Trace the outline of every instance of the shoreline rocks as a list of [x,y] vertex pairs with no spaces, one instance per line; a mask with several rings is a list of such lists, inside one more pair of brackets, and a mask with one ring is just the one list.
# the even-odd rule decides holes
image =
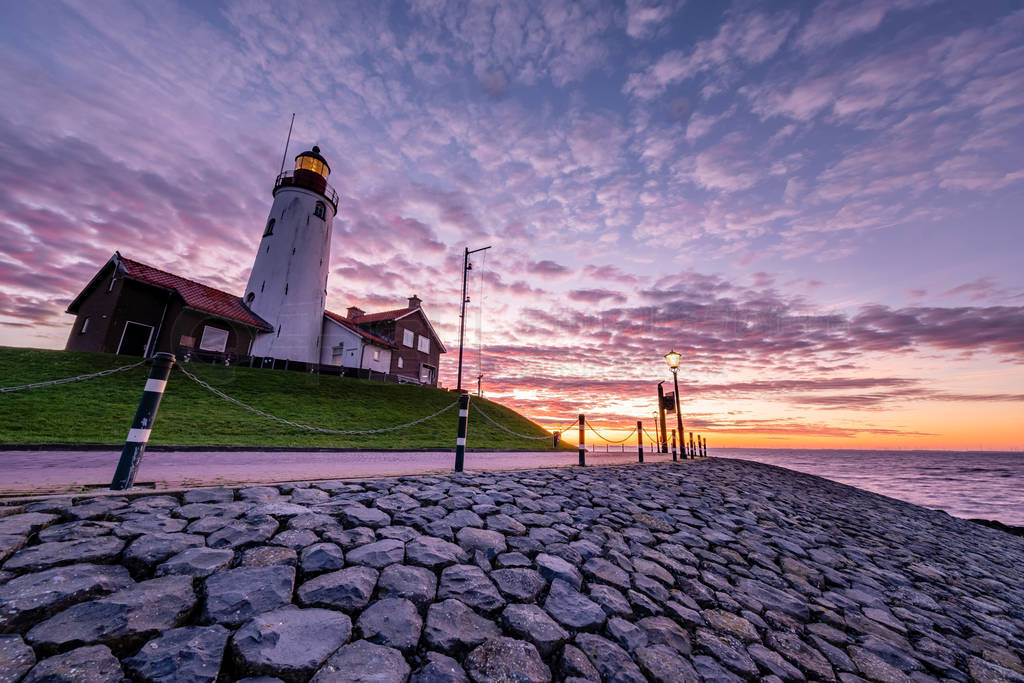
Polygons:
[[0,507],[0,681],[48,680],[74,670],[76,680],[159,679],[226,681],[255,676],[285,681],[816,680],[1024,680],[1024,538],[805,474],[751,462],[709,459],[693,462],[282,484],[275,486],[30,501]]

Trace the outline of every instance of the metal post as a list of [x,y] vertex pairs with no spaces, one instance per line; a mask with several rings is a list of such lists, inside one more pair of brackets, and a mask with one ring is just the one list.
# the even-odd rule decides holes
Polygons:
[[457,382],[457,391],[461,392],[462,388],[463,352],[463,348],[465,320],[465,311],[467,295],[467,274],[471,267],[467,257],[472,254],[492,248],[488,246],[483,248],[470,251],[466,246],[464,253],[464,261],[462,291],[462,296],[460,312],[459,356]]
[[556,431],[552,433],[552,447],[557,448],[559,444],[560,440],[560,432]]
[[685,449],[685,434],[681,417],[681,409],[680,405],[678,381],[678,368],[672,368],[674,383],[675,394],[674,395],[676,418],[677,418],[677,432],[679,436],[680,454],[682,454]]
[[642,439],[642,422],[637,420],[637,436],[638,458],[638,463],[644,463],[644,457]]
[[[469,267],[468,257],[469,255],[469,248],[465,247],[464,261],[460,318],[459,351],[459,356],[457,380],[457,391],[461,392],[461,387],[463,363],[463,347],[465,314],[467,279],[467,274]],[[457,464],[456,471],[461,471]]]
[[662,453],[668,453],[668,444],[665,413],[664,402],[664,392],[662,387],[663,381],[658,383],[658,407],[661,436],[661,442],[660,444]]
[[584,430],[585,429],[584,424],[585,418],[584,414],[579,414],[578,417],[579,429],[578,450],[579,466],[586,466],[585,457]]
[[706,438],[702,437],[702,457],[707,457],[706,440]]
[[676,431],[674,428],[671,432],[672,436],[671,437],[671,448],[673,462],[677,460],[676,439]]
[[691,459],[695,459],[696,455],[694,443],[694,435],[691,430],[689,437],[690,441],[690,455]]
[[456,445],[455,472],[462,472],[464,467],[464,457],[468,426],[468,417],[469,397],[469,393],[461,393],[459,399],[459,408],[458,429]]
[[133,484],[151,432],[162,396],[171,370],[175,361],[174,354],[159,352],[151,360],[151,370],[125,443],[109,490],[124,490],[130,488]]

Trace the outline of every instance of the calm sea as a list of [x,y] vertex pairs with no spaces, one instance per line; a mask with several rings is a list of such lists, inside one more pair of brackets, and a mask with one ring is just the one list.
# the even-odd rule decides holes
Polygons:
[[957,517],[990,519],[1014,526],[1024,526],[1024,452],[996,452],[749,449],[710,448],[708,455],[745,459],[779,466],[819,476],[870,491],[949,513]]

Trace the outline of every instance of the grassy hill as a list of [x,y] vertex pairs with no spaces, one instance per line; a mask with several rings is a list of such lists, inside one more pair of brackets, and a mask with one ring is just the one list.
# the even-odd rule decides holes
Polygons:
[[[188,371],[235,399],[282,418],[317,427],[346,430],[374,429],[404,424],[436,412],[458,400],[456,393],[412,385],[399,385],[304,373],[189,363]],[[414,427],[374,435],[326,435],[305,431],[269,420],[219,398],[175,369],[171,373],[149,444],[153,445],[202,446],[366,448],[379,449],[453,448],[456,436],[457,407]],[[144,366],[84,381],[17,392],[0,393],[0,444],[123,444],[150,368]],[[138,358],[101,354],[0,347],[0,388],[92,373],[133,363]],[[551,440],[531,440],[509,435],[470,409],[468,448],[551,450]],[[496,403],[474,397],[471,402],[504,427],[519,434],[542,436],[548,433],[519,414]]]

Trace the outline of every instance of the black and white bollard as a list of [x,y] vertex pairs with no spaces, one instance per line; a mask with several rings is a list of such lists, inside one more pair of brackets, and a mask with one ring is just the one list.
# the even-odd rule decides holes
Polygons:
[[151,370],[125,443],[109,490],[125,490],[132,487],[149,439],[167,381],[175,360],[174,354],[159,352],[151,360]]
[[556,431],[552,433],[552,447],[557,448],[559,444],[560,440],[560,432]]
[[637,421],[637,437],[638,459],[639,464],[644,462],[643,444],[642,441],[642,421]]
[[468,427],[468,410],[470,397],[468,393],[461,393],[459,399],[459,406],[458,429],[456,445],[455,472],[462,472],[464,468],[464,458]]
[[676,431],[674,428],[671,432],[671,447],[672,457],[673,461],[677,461],[676,438]]
[[586,465],[585,458],[584,430],[585,414],[579,414],[578,419],[579,427],[578,450],[578,464],[582,467]]
[[694,444],[694,435],[692,431],[690,433],[690,455],[691,459],[695,459],[696,455],[696,452]]
[[702,443],[701,447],[702,451],[702,457],[707,457],[706,442],[706,438],[702,438]]

